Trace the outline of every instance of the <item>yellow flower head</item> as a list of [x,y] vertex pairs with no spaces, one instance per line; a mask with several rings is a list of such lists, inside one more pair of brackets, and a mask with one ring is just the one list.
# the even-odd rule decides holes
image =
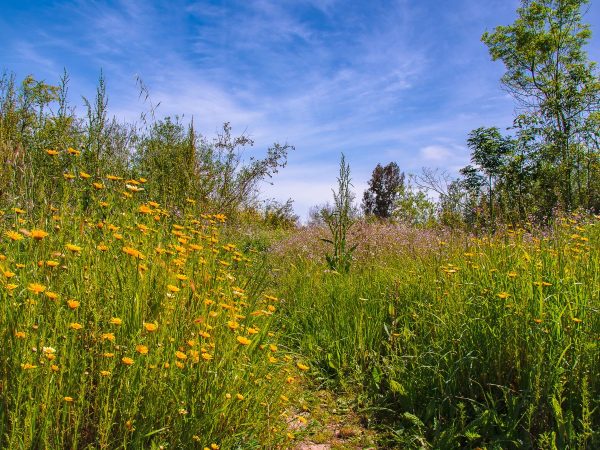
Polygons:
[[134,258],[139,259],[143,259],[145,258],[143,254],[139,251],[133,248],[127,246],[122,248],[122,251],[128,255],[132,256]]
[[71,299],[67,301],[67,304],[70,309],[76,309],[80,306],[80,302],[76,300],[72,299]]
[[173,292],[175,293],[180,291],[181,290],[177,287],[178,286],[170,285],[171,284],[167,285],[167,289],[171,292]]
[[78,253],[81,252],[82,248],[82,247],[72,244],[66,244],[66,246],[65,247],[70,251],[74,253]]
[[150,332],[154,332],[158,329],[158,325],[155,323],[148,323],[144,322],[143,325],[146,331]]
[[70,323],[69,328],[75,330],[79,330],[83,328],[83,325],[79,323],[75,322],[74,323]]
[[46,289],[46,287],[38,283],[30,283],[28,286],[28,290],[36,294],[39,294],[45,291]]
[[298,361],[297,366],[300,370],[305,371],[309,370],[309,366],[306,365]]
[[113,325],[117,325],[117,326],[122,324],[122,319],[121,319],[117,317],[112,317],[109,322],[109,323]]
[[107,340],[113,342],[115,341],[115,337],[114,333],[108,332],[110,333],[104,333],[101,335],[101,339],[103,340]]
[[130,366],[134,364],[134,360],[131,358],[127,357],[123,357],[121,361],[122,361],[122,363],[128,366]]
[[148,354],[149,349],[148,348],[147,346],[143,345],[139,344],[141,345],[136,345],[136,352],[140,353],[140,354],[144,355]]
[[51,300],[56,300],[59,298],[59,294],[54,292],[49,291],[45,291],[45,296]]
[[237,336],[237,341],[242,345],[249,345],[251,342],[251,340],[243,336]]
[[6,237],[7,237],[13,241],[18,241],[24,239],[24,236],[21,234],[17,232],[13,231],[7,231],[4,233]]
[[41,240],[49,235],[48,234],[48,233],[42,230],[38,229],[33,229],[32,231],[31,229],[30,235],[33,239],[37,240]]

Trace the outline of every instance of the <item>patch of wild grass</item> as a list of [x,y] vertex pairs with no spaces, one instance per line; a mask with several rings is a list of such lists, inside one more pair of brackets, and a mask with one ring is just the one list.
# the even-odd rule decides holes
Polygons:
[[[251,255],[221,239],[219,230],[226,218],[222,215],[198,214],[192,202],[174,216],[152,201],[143,179],[125,180],[117,176],[88,174],[73,161],[73,171],[54,173],[62,204],[38,203],[29,209],[17,203],[0,211],[0,442],[1,448],[267,448],[291,439],[284,417],[301,373],[307,367],[278,349],[278,334],[271,324],[279,303],[275,297],[264,294],[264,274]],[[52,170],[54,154],[48,151],[48,170]],[[77,161],[78,154],[63,155]]]
[[599,337],[600,333],[600,223],[597,218],[571,217],[560,221],[550,233],[533,236],[514,229],[487,238],[475,239],[437,237],[429,230],[423,252],[385,250],[391,238],[379,243],[378,256],[355,264],[348,275],[324,270],[324,265],[302,253],[283,256],[286,269],[276,274],[283,303],[287,340],[312,357],[313,365],[320,369],[320,376],[337,386],[360,393],[363,407],[368,408],[387,431],[389,445],[442,448],[485,446],[527,448],[593,448],[600,445],[600,382],[597,376],[600,365]]

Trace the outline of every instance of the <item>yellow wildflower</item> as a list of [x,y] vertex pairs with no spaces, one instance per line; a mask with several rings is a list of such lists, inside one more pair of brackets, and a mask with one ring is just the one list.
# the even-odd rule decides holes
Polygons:
[[237,336],[237,341],[242,345],[249,345],[251,342],[252,341],[243,336]]
[[7,231],[4,233],[6,237],[7,237],[13,241],[18,241],[24,239],[24,236],[21,234],[17,232],[13,231]]
[[28,290],[36,294],[39,294],[45,291],[46,289],[46,287],[38,283],[30,283],[28,286]]
[[148,323],[144,322],[143,325],[146,331],[150,332],[154,332],[158,329],[158,325],[155,323]]
[[46,291],[45,294],[45,296],[51,300],[57,300],[59,296],[59,294],[54,292],[48,291]]
[[67,304],[70,309],[76,309],[80,306],[80,302],[76,300],[72,299],[71,299],[67,301]]
[[175,293],[180,291],[180,289],[176,286],[169,284],[168,286],[167,284],[167,288],[170,292],[174,292]]
[[37,240],[41,240],[49,235],[48,234],[48,233],[42,230],[38,229],[33,229],[32,231],[31,229],[30,235],[33,239]]
[[122,250],[125,253],[137,259],[143,259],[145,258],[143,254],[139,251],[133,248],[129,247],[123,247]]
[[144,355],[148,354],[149,349],[148,348],[147,346],[139,344],[140,345],[136,345],[136,352],[140,353],[140,354]]
[[309,366],[306,365],[298,361],[297,366],[300,370],[305,371],[309,370]]
[[104,333],[101,335],[101,339],[103,340],[107,340],[113,342],[115,341],[115,337],[114,333],[108,332],[110,333]]

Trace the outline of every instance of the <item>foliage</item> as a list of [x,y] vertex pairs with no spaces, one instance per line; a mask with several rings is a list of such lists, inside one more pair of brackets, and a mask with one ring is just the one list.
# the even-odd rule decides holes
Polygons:
[[[319,370],[320,383],[355,394],[360,411],[369,411],[373,426],[379,426],[387,436],[382,448],[596,448],[600,443],[600,380],[592,375],[600,363],[597,341],[600,325],[597,314],[600,282],[600,222],[598,217],[572,216],[558,221],[551,232],[507,228],[480,239],[457,233],[450,235],[423,229],[427,241],[400,249],[390,246],[396,232],[380,234],[374,258],[359,259],[351,277],[322,271],[318,262],[291,248],[276,264],[287,267],[276,278],[280,296],[286,299],[280,319],[286,327],[288,344],[311,356],[312,365]],[[365,239],[378,232],[368,229]],[[388,224],[370,224],[385,228]]]
[[422,226],[434,224],[436,220],[436,207],[432,200],[427,197],[426,193],[419,189],[414,189],[409,182],[408,184],[402,184],[397,193],[397,198],[394,207],[393,217],[414,226]]
[[590,128],[600,108],[600,82],[595,63],[588,61],[584,48],[591,36],[589,25],[582,23],[581,10],[588,0],[526,0],[517,11],[518,19],[511,25],[497,27],[492,33],[486,32],[482,38],[494,60],[501,60],[507,69],[502,79],[503,87],[515,98],[521,110],[514,123],[520,133],[529,134],[528,152],[520,154],[532,160],[535,173],[528,181],[528,188],[537,200],[541,215],[549,216],[557,205],[568,212],[579,207],[599,210],[595,192],[598,181],[598,140],[599,128]]
[[[60,202],[63,195],[60,178],[73,172],[73,156],[78,155],[91,175],[98,176],[104,172],[124,177],[141,176],[149,180],[149,187],[163,205],[171,210],[182,210],[200,202],[204,209],[227,214],[233,218],[238,211],[255,205],[260,183],[268,180],[286,165],[287,154],[294,146],[274,143],[263,158],[252,156],[245,158],[245,150],[254,144],[247,136],[233,136],[231,125],[227,122],[215,139],[209,140],[197,134],[192,123],[185,127],[178,117],[155,120],[152,110],[152,122],[143,115],[141,127],[136,124],[122,124],[108,117],[105,80],[101,74],[94,101],[84,100],[86,113],[84,118],[77,117],[68,102],[68,77],[65,72],[59,85],[55,86],[40,82],[29,76],[18,87],[13,76],[4,75],[0,80],[0,160],[3,164],[0,173],[0,195],[9,198],[20,195],[23,205],[38,205],[45,202]],[[49,165],[47,150],[59,152]]]
[[365,216],[373,215],[378,218],[386,219],[392,216],[400,192],[404,186],[405,174],[401,173],[399,167],[395,162],[391,162],[384,167],[378,164],[373,171],[371,178],[368,183],[369,187],[364,193],[362,206]]
[[352,258],[352,254],[356,248],[356,245],[349,247],[347,241],[348,231],[354,223],[351,216],[352,208],[352,194],[350,190],[351,182],[349,164],[346,164],[344,155],[342,153],[341,157],[338,180],[338,192],[333,191],[334,203],[332,211],[324,211],[323,218],[329,230],[331,237],[327,239],[321,239],[333,246],[333,252],[326,255],[326,260],[331,270],[342,272],[348,272],[350,268]]
[[293,229],[298,225],[299,217],[294,213],[293,206],[293,199],[289,199],[284,203],[273,200],[267,202],[264,208],[264,221],[267,226],[274,229]]
[[51,163],[60,155],[46,154],[48,163],[62,184],[63,203],[40,205],[31,209],[15,204],[0,209],[0,346],[3,350],[0,362],[0,448],[189,448],[195,446],[228,448],[279,445],[290,438],[281,414],[290,407],[295,380],[306,367],[277,348],[278,331],[271,325],[280,301],[265,293],[265,272],[260,256],[238,250],[234,243],[223,240],[219,232],[226,220],[225,215],[188,213],[177,217],[155,202],[145,179],[125,179],[109,174],[93,177],[80,156],[70,155],[78,176],[64,180],[61,169]]

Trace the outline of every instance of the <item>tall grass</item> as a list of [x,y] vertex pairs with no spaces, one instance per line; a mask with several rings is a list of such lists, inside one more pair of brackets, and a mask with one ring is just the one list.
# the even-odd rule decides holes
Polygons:
[[[234,244],[220,240],[219,229],[226,220],[225,215],[201,214],[191,204],[174,216],[152,201],[143,179],[126,180],[107,174],[96,178],[78,167],[67,175],[54,174],[63,192],[61,204],[36,204],[33,209],[17,204],[0,211],[0,448],[29,448],[270,448],[291,439],[284,417],[301,371],[277,346],[278,334],[271,324],[278,305],[276,297],[265,295],[263,263],[254,254],[241,252]],[[54,155],[47,154],[51,171]]]
[[[597,376],[600,365],[599,339],[600,333],[600,223],[597,218],[587,219],[575,217],[560,221],[551,232],[534,234],[509,230],[481,239],[463,236],[423,241],[398,252],[388,251],[401,236],[387,233],[375,249],[353,264],[353,272],[347,275],[326,271],[308,252],[279,253],[286,270],[278,273],[277,282],[283,299],[286,339],[311,357],[322,378],[359,396],[360,406],[376,416],[388,435],[388,446],[446,448],[491,446],[495,448],[597,448],[600,444],[600,382]],[[295,236],[292,246],[302,239]]]

